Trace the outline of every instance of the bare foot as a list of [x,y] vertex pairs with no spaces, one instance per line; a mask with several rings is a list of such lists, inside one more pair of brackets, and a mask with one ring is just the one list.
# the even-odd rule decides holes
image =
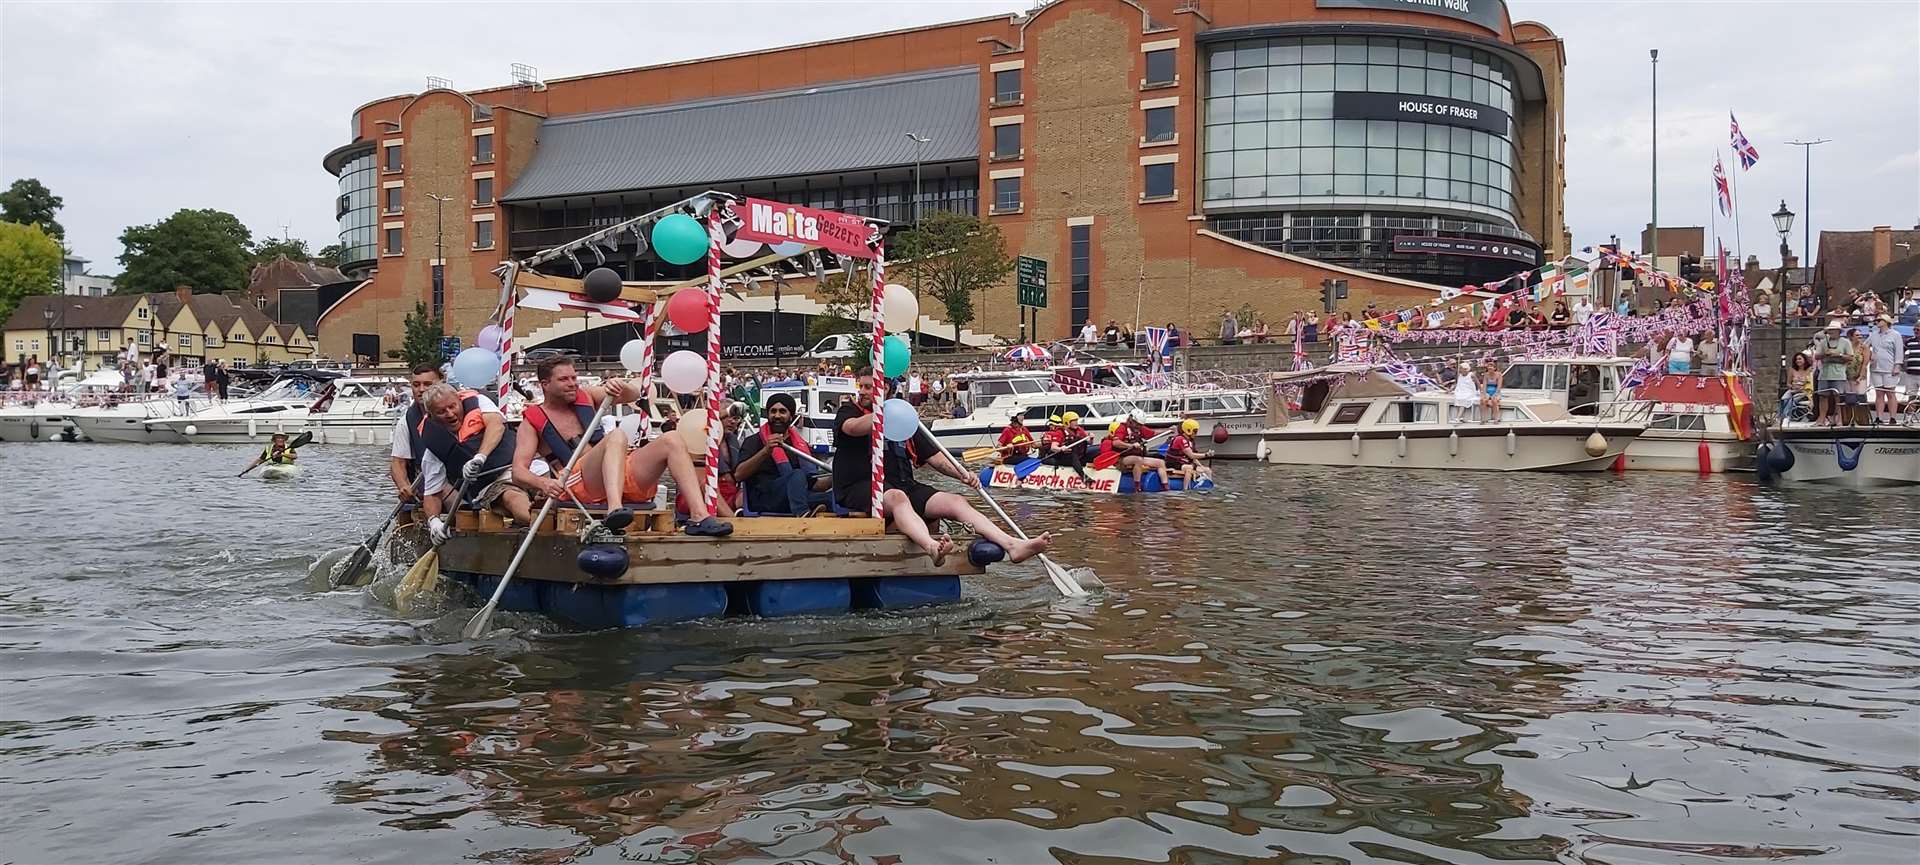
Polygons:
[[1009,561],[1016,563],[1024,561],[1047,551],[1051,546],[1051,533],[1043,533],[1042,535],[1017,543],[1013,549],[1009,551]]
[[957,550],[957,546],[948,534],[942,534],[938,539],[933,549],[928,551],[934,566],[938,567],[943,565],[946,558]]

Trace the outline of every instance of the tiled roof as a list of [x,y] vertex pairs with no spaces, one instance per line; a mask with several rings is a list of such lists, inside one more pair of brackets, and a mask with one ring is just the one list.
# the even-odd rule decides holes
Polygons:
[[27,330],[44,329],[48,326],[45,311],[51,307],[60,326],[66,328],[119,328],[137,304],[138,296],[116,295],[89,297],[62,295],[33,295],[23,298],[3,327],[7,330]]
[[[1856,231],[1820,231],[1815,267],[1815,284],[1825,291],[1840,292],[1863,287],[1875,270],[1873,258],[1874,231],[1870,230]],[[1898,247],[1899,243],[1910,243],[1914,252],[1920,252],[1920,230],[1891,230],[1892,258],[1896,260],[1907,257],[1908,250]]]

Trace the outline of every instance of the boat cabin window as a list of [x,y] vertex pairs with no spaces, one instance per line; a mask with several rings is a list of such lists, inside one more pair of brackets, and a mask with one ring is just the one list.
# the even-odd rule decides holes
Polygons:
[[1551,388],[1558,391],[1563,391],[1568,388],[1569,380],[1569,367],[1565,365],[1555,365],[1551,368]]
[[969,390],[971,400],[974,406],[979,407],[987,405],[994,401],[997,397],[1011,394],[1014,390],[1009,382],[1003,381],[979,381],[972,384]]
[[1330,419],[1329,424],[1356,424],[1367,410],[1368,403],[1362,402],[1341,404],[1336,410],[1334,416]]
[[1048,392],[1050,383],[1032,379],[1016,379],[1011,382],[1015,393],[1024,394],[1036,394]]
[[1675,414],[1655,414],[1648,428],[1655,429],[1697,431],[1704,431],[1706,427],[1704,415],[1692,413],[1677,413]]
[[1300,398],[1300,410],[1308,414],[1316,414],[1325,406],[1330,394],[1330,384],[1325,380],[1319,380],[1313,382],[1306,387]]
[[1527,413],[1518,407],[1509,405],[1503,405],[1501,411],[1499,420],[1503,422],[1516,422],[1533,420]]
[[1516,364],[1509,367],[1503,375],[1501,386],[1503,390],[1545,390],[1545,368],[1539,364]]
[[1146,413],[1153,414],[1159,414],[1164,413],[1166,405],[1165,400],[1153,399],[1134,400],[1134,405]]
[[1224,410],[1231,412],[1241,412],[1246,410],[1246,404],[1243,396],[1233,395],[1229,395],[1221,397]]
[[1399,401],[1391,404],[1384,418],[1387,422],[1408,424],[1419,423],[1434,423],[1438,421],[1438,405],[1430,402],[1408,401]]
[[1224,409],[1224,404],[1221,398],[1217,396],[1207,396],[1203,397],[1191,398],[1187,400],[1187,412],[1203,412],[1218,413]]

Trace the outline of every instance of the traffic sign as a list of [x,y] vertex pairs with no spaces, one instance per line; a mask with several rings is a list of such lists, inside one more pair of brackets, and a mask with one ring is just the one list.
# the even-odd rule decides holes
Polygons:
[[1022,255],[1017,258],[1016,266],[1017,300],[1019,305],[1033,307],[1047,307],[1047,280],[1048,262],[1043,259]]

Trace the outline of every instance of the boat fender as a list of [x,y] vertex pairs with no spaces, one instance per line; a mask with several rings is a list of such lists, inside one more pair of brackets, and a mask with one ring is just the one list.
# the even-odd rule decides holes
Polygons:
[[1509,429],[1506,434],[1505,438],[1506,452],[1509,457],[1514,456],[1517,452],[1517,436],[1513,430]]
[[1361,452],[1361,438],[1357,431],[1350,437],[1350,447],[1351,453],[1354,457],[1358,457]]
[[1585,439],[1584,447],[1589,456],[1594,457],[1602,456],[1606,452],[1608,445],[1607,439],[1596,429]]
[[1005,550],[997,544],[985,539],[976,539],[968,546],[968,559],[975,567],[983,567],[1003,560],[1006,555]]
[[1754,468],[1757,479],[1763,483],[1771,483],[1776,477],[1768,457],[1769,451],[1772,447],[1772,443],[1762,443],[1757,447],[1754,463]]
[[258,434],[257,425],[257,421],[253,419],[248,419],[247,426],[248,434],[249,438],[256,438]]
[[1766,457],[1770,465],[1776,473],[1783,474],[1792,468],[1795,462],[1795,457],[1791,449],[1782,442],[1776,441],[1771,444],[1771,450]]
[[1230,432],[1226,425],[1222,422],[1218,422],[1212,427],[1211,437],[1213,442],[1217,444],[1224,444],[1230,439]]
[[1712,473],[1711,451],[1707,443],[1704,439],[1697,444],[1698,471],[1702,475],[1707,475]]
[[576,564],[582,572],[597,579],[614,579],[625,573],[629,565],[629,555],[624,545],[608,544],[592,544],[582,548],[577,555]]
[[185,426],[183,431],[188,437],[196,436],[198,432],[197,425],[189,424]]
[[1269,455],[1268,442],[1263,438],[1256,446],[1255,460],[1260,461],[1266,461]]
[[1398,457],[1403,458],[1407,457],[1408,447],[1408,441],[1406,433],[1402,432],[1397,436],[1396,443],[1396,452]]
[[1449,433],[1448,442],[1450,456],[1457,456],[1459,445],[1459,437],[1456,430]]
[[29,420],[29,441],[37,441],[40,436],[40,427],[37,420]]

